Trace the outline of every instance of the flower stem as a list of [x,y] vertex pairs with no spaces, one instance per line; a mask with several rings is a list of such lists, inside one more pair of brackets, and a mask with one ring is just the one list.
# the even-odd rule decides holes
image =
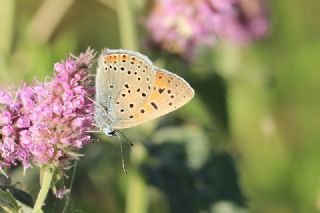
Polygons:
[[134,13],[132,6],[132,0],[118,0],[118,11],[117,9],[118,15],[118,20],[119,24],[120,36],[121,44],[122,48],[129,49],[137,51],[139,47],[138,48],[138,43]]
[[33,213],[43,213],[42,208],[44,204],[44,202],[50,188],[54,173],[55,169],[55,167],[51,165],[46,165],[48,166],[43,166],[41,169],[41,186],[36,202],[34,206]]
[[[147,192],[147,185],[140,172],[138,168],[146,152],[142,145],[136,144],[132,151],[131,158],[132,165],[129,172],[128,177],[128,187],[125,212],[136,213],[143,213],[147,212],[148,206],[148,202],[145,201],[148,199]],[[120,39],[122,48],[137,51],[139,50],[137,35],[137,27],[135,21],[133,6],[133,0],[118,0],[118,18],[120,34]]]
[[78,162],[75,162],[73,171],[72,175],[69,190],[70,188],[70,193],[68,193],[68,196],[67,194],[65,205],[62,212],[63,213],[67,212],[70,201],[70,199],[72,188],[74,181],[76,171],[77,163]]

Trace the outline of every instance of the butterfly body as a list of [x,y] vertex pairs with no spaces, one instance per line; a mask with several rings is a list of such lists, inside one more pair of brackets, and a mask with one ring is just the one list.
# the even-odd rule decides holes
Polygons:
[[97,101],[95,121],[100,126],[106,135],[113,136],[114,131],[120,129],[129,128],[161,116],[179,108],[192,99],[194,91],[186,81],[180,77],[166,70],[157,67],[145,56],[139,53],[127,50],[115,50],[105,49],[98,59],[98,65],[96,79],[96,103]]

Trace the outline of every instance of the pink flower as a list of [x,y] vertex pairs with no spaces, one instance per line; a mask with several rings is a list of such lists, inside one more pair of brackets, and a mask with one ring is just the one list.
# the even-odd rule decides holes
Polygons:
[[60,199],[63,199],[65,196],[66,195],[70,193],[70,189],[67,189],[65,186],[62,188],[54,191],[55,196]]
[[238,0],[237,8],[239,8],[237,13],[233,16],[226,17],[225,22],[225,26],[223,32],[221,32],[221,37],[225,38],[240,44],[246,44],[258,39],[265,37],[268,32],[269,24],[267,18],[265,6],[261,0]]
[[9,124],[11,121],[11,113],[8,111],[3,111],[1,115],[0,116],[0,125]]
[[10,125],[6,125],[2,127],[1,132],[3,136],[8,136],[12,134],[14,130],[14,128]]
[[89,86],[88,70],[91,66],[91,62],[95,54],[92,50],[88,49],[86,53],[80,55],[78,58],[70,57],[64,62],[55,64],[55,77],[49,82],[42,83],[36,82],[34,86],[28,86],[24,85],[14,94],[8,93],[4,91],[0,91],[0,101],[3,105],[0,109],[0,124],[2,140],[0,140],[0,147],[1,165],[4,166],[16,165],[17,162],[22,162],[24,168],[34,165],[53,164],[57,166],[61,165],[65,165],[71,160],[78,159],[77,151],[90,142],[90,135],[86,132],[92,128],[94,107],[92,102],[88,99],[93,95],[93,91]]
[[[189,57],[197,47],[214,45],[219,38],[226,38],[240,43],[262,37],[266,34],[268,27],[263,8],[258,0],[158,0],[155,5],[146,21],[146,26],[150,34],[151,39],[154,43],[171,52],[180,54]],[[260,7],[254,14],[249,10],[255,7]]]

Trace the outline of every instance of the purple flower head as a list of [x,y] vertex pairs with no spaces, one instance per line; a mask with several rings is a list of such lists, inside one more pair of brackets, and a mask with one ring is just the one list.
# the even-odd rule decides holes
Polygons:
[[90,142],[90,135],[86,132],[92,128],[94,107],[92,102],[88,99],[93,95],[93,91],[89,86],[88,70],[95,55],[93,51],[89,49],[78,57],[69,57],[66,61],[55,64],[55,77],[49,81],[44,83],[35,82],[34,86],[29,86],[24,85],[14,94],[4,92],[0,92],[0,103],[2,106],[0,109],[0,122],[1,134],[0,147],[1,165],[9,166],[22,162],[24,168],[34,165],[50,164],[59,165],[66,165],[69,161],[78,158],[76,151]]
[[215,44],[218,38],[230,38],[235,41],[240,41],[247,40],[265,35],[267,28],[265,19],[263,14],[258,13],[253,16],[248,16],[245,22],[242,20],[243,16],[247,12],[242,10],[243,1],[250,2],[246,4],[260,5],[258,0],[158,0],[151,12],[146,22],[146,26],[150,34],[151,39],[154,43],[171,52],[181,54],[185,56],[191,56],[195,48],[202,46],[211,46]]
[[18,162],[21,162],[23,164],[24,168],[28,168],[30,165],[30,155],[28,151],[23,148],[24,147],[19,144],[18,140],[21,129],[17,124],[21,115],[20,109],[22,105],[19,96],[16,94],[2,90],[0,93],[0,127],[1,131],[0,132],[1,136],[0,143],[0,167],[6,166],[17,165]]
[[225,38],[240,44],[246,44],[258,39],[260,39],[266,36],[268,32],[269,26],[266,8],[262,0],[238,0],[237,7],[238,8],[237,13],[233,16],[226,17],[224,30],[221,34],[221,37]]

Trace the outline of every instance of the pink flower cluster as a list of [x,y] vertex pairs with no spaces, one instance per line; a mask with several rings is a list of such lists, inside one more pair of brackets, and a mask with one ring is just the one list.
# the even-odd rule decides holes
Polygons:
[[29,86],[23,85],[17,92],[12,92],[0,91],[0,129],[1,133],[0,148],[0,167],[15,165],[21,162],[25,169],[33,165],[52,164],[63,166],[71,160],[76,159],[78,155],[76,151],[85,145],[90,142],[90,135],[86,132],[92,128],[94,107],[92,102],[88,98],[92,97],[94,92],[89,86],[88,69],[91,65],[91,61],[94,57],[94,52],[88,49],[86,53],[82,54],[77,58],[73,57],[69,57],[65,62],[55,64],[55,77],[49,81],[44,83],[35,82],[34,86]]
[[190,54],[196,46],[212,46],[218,38],[226,38],[241,43],[248,42],[254,39],[262,37],[266,34],[268,29],[267,22],[262,5],[258,0],[158,0],[152,10],[147,20],[146,24],[147,28],[150,33],[153,42],[170,51],[175,53],[191,55]]

